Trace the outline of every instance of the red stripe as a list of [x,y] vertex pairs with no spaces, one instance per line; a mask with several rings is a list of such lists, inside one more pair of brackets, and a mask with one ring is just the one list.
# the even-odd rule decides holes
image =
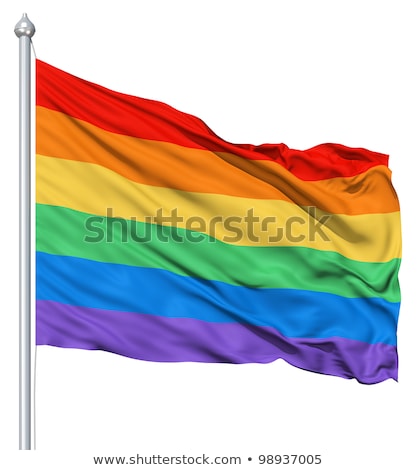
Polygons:
[[388,165],[388,156],[363,149],[355,149],[336,144],[323,144],[304,151],[290,149],[284,144],[265,144],[258,146],[247,144],[232,144],[221,139],[199,119],[193,116],[179,111],[163,103],[115,92],[93,83],[80,79],[37,59],[37,87],[36,100],[38,105],[81,119],[108,131],[120,134],[152,140],[174,143],[185,147],[231,153],[247,159],[258,160],[269,160],[277,162],[302,180],[318,180],[339,177],[350,177],[361,173],[376,165]]

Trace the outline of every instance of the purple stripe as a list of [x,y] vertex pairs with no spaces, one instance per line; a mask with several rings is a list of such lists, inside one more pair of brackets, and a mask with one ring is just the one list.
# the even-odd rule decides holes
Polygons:
[[315,372],[347,378],[356,378],[360,383],[370,384],[380,382],[390,378],[397,380],[397,347],[379,343],[373,344],[335,337],[323,339],[288,338],[283,336],[271,327],[250,326],[233,323],[210,323],[199,320],[186,318],[169,318],[151,315],[77,307],[50,301],[37,301],[37,344],[79,349],[102,350],[141,360],[163,362],[268,363],[280,358],[297,367]]

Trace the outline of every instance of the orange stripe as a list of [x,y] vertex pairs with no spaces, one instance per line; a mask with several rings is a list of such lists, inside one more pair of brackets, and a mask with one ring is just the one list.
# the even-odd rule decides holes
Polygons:
[[351,177],[341,177],[318,181],[302,181],[287,170],[276,163],[264,160],[250,160],[226,153],[186,148],[178,145],[126,136],[106,131],[84,121],[38,106],[37,111],[37,153],[54,157],[99,164],[133,181],[145,184],[193,192],[220,194],[257,199],[273,199],[291,202],[300,206],[314,206],[331,213],[353,215],[371,213],[385,213],[399,211],[399,206],[397,197],[390,181],[391,171],[383,165],[374,167],[361,174]]

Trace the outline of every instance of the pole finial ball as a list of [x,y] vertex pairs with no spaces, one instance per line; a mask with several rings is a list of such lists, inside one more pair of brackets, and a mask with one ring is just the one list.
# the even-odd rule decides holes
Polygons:
[[35,27],[33,23],[28,18],[26,13],[25,12],[22,16],[22,17],[18,23],[16,25],[14,31],[17,37],[19,38],[25,36],[30,38],[34,35],[35,31]]

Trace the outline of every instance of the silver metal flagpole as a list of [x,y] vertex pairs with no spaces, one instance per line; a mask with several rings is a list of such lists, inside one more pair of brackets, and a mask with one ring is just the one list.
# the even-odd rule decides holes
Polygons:
[[20,192],[19,218],[20,225],[19,248],[19,266],[20,270],[19,285],[20,304],[19,308],[20,314],[19,335],[19,450],[31,450],[31,428],[32,424],[31,395],[31,266],[31,170],[31,38],[35,32],[35,27],[24,12],[21,19],[16,25],[14,31],[19,40],[19,148],[20,168],[19,172]]

